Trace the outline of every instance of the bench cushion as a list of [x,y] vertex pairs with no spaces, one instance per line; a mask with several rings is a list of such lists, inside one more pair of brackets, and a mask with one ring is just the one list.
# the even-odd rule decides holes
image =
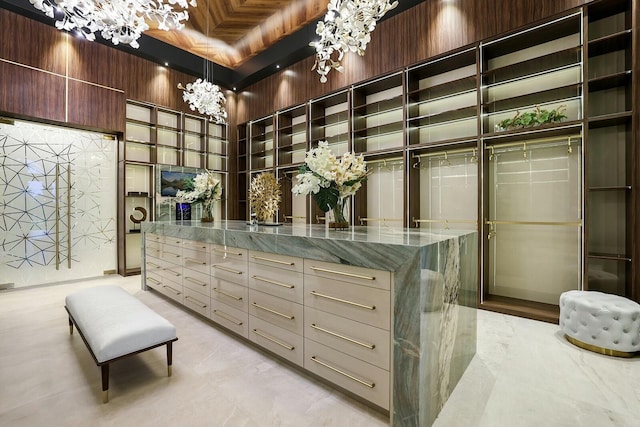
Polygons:
[[67,296],[65,302],[67,308],[91,349],[99,364],[100,363],[175,339],[176,339],[176,329],[172,324],[122,288],[115,286],[99,286],[81,290]]

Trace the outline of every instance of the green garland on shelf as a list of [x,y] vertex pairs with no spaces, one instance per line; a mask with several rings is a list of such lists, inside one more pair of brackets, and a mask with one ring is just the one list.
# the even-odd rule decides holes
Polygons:
[[496,126],[501,130],[506,130],[511,129],[524,128],[546,124],[557,123],[567,118],[567,116],[563,113],[567,110],[565,105],[561,105],[555,109],[550,110],[542,109],[537,105],[535,111],[521,113],[517,111],[515,117],[502,120]]

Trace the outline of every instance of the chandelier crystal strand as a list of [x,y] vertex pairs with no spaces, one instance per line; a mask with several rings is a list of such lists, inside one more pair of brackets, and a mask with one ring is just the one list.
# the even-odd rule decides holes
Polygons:
[[322,39],[312,42],[309,44],[316,49],[316,59],[312,70],[316,69],[320,76],[321,83],[326,83],[328,74],[332,69],[342,72],[343,68],[340,62],[347,51],[356,52],[363,57],[367,45],[370,40],[370,33],[374,30],[377,23],[388,11],[393,9],[398,5],[398,1],[382,0],[331,0],[328,5],[328,10],[323,20],[318,22],[316,32]]
[[[189,16],[186,10],[189,6],[197,7],[197,0],[45,0],[28,0],[35,8],[42,11],[51,18],[59,17],[55,24],[56,28],[69,31],[77,30],[88,40],[95,41],[95,33],[99,32],[104,39],[111,40],[114,45],[127,44],[134,48],[139,48],[138,40],[143,32],[150,28],[146,21],[156,21],[160,30],[184,29],[184,21],[188,20]],[[174,10],[175,5],[184,10]]]

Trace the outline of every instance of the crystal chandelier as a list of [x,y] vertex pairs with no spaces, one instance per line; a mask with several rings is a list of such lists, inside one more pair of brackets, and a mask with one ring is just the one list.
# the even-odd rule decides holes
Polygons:
[[218,86],[208,81],[208,76],[203,79],[198,78],[194,83],[188,83],[185,88],[180,82],[178,88],[184,90],[183,95],[183,100],[189,104],[191,110],[196,110],[201,114],[209,116],[210,120],[214,121],[219,124],[226,124],[227,113],[225,108],[226,100],[223,94]]
[[[207,43],[204,62],[203,79],[198,78],[194,83],[188,83],[185,88],[180,82],[177,88],[183,90],[183,100],[188,103],[191,110],[193,111],[197,110],[200,114],[207,115],[209,119],[219,124],[226,124],[227,113],[225,107],[226,99],[218,86],[210,82],[210,61],[205,57],[208,57],[209,25],[209,17],[210,13],[207,13],[206,26],[206,39]],[[209,2],[207,1],[207,11],[209,8]]]
[[[342,73],[343,68],[340,63],[346,51],[356,52],[363,57],[367,45],[370,40],[370,34],[375,28],[376,24],[389,10],[394,9],[398,4],[397,0],[392,3],[388,0],[330,0],[324,20],[317,23],[316,33],[322,38],[309,44],[316,49],[316,58],[313,68],[321,75],[320,80],[324,84],[327,80],[327,75],[332,68]],[[337,59],[332,58],[337,51]]]
[[35,8],[42,11],[51,18],[59,17],[55,24],[56,28],[71,31],[75,29],[91,41],[95,40],[95,33],[99,31],[104,39],[111,40],[114,45],[121,43],[128,44],[135,49],[139,47],[137,40],[149,27],[146,21],[156,21],[160,30],[182,29],[189,16],[187,10],[177,11],[173,9],[176,4],[183,9],[187,9],[189,5],[196,7],[196,0],[28,0]]

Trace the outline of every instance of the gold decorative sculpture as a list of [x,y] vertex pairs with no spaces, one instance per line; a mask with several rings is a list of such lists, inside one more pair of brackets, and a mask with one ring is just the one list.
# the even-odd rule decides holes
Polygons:
[[249,191],[250,205],[252,212],[255,213],[257,220],[261,223],[269,224],[274,222],[274,217],[281,199],[281,189],[274,175],[266,172],[255,176],[251,182]]

